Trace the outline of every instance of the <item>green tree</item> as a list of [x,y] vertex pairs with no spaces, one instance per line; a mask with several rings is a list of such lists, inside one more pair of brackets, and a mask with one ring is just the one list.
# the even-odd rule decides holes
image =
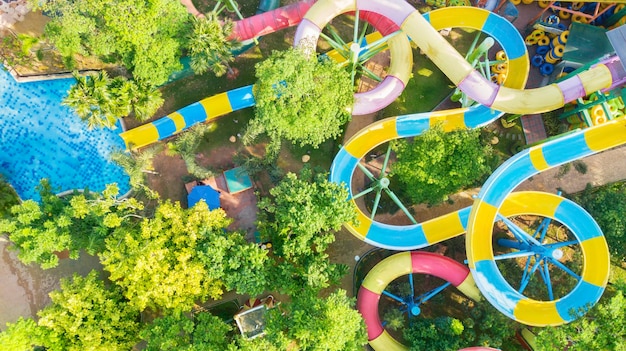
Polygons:
[[406,196],[415,203],[426,203],[432,205],[438,204],[447,199],[448,195],[453,194],[465,187],[474,183],[491,171],[490,163],[493,156],[493,149],[488,145],[483,145],[480,140],[480,130],[458,130],[445,133],[442,126],[437,126],[410,141],[405,139],[400,139],[393,142],[392,147],[397,159],[391,166],[392,177],[399,182]]
[[271,140],[268,150],[270,158],[275,157],[283,139],[302,145],[317,147],[327,139],[339,136],[342,132],[342,126],[351,119],[351,108],[354,100],[350,75],[335,64],[326,59],[319,60],[315,57],[309,57],[300,50],[294,48],[284,51],[274,51],[269,58],[255,65],[257,81],[254,87],[255,104],[255,118],[251,120],[247,128],[244,140],[250,142],[263,133],[267,134]]
[[190,65],[196,74],[203,74],[211,69],[218,78],[228,71],[232,71],[229,65],[234,59],[233,51],[240,47],[241,43],[235,40],[228,39],[233,29],[233,22],[229,19],[219,19],[217,13],[213,12],[208,12],[204,18],[193,17],[193,29],[189,39],[189,55],[191,59]]
[[448,351],[454,351],[459,350],[462,346],[461,334],[463,333],[464,327],[462,322],[455,318],[447,317],[438,317],[433,319],[425,318],[416,318],[404,332],[404,337],[410,345],[410,350],[415,351],[427,350]]
[[183,350],[187,351],[222,350],[227,350],[230,343],[228,333],[232,331],[232,327],[217,317],[208,313],[201,313],[195,314],[193,319],[179,313],[165,316],[156,319],[143,330],[140,335],[143,340],[147,341],[145,351],[178,351]]
[[463,305],[464,315],[468,316],[462,322],[464,329],[461,338],[463,342],[462,347],[481,346],[487,346],[495,348],[501,348],[504,350],[513,351],[517,350],[522,351],[522,348],[516,343],[512,342],[516,331],[520,326],[517,322],[507,317],[490,304],[485,301],[478,303],[466,301]]
[[100,350],[104,351],[129,350],[138,342],[139,326],[138,320],[139,312],[127,303],[118,289],[109,289],[105,287],[97,272],[93,271],[84,278],[75,274],[71,282],[65,278],[61,282],[61,290],[50,292],[51,304],[38,313],[39,317],[38,325],[44,328],[45,332],[43,338],[46,349],[52,351],[67,351]]
[[626,219],[623,214],[626,209],[626,183],[622,182],[616,183],[596,188],[592,188],[590,185],[581,193],[571,196],[572,200],[578,203],[592,215],[602,230],[606,238],[611,254],[620,261],[626,262]]
[[202,179],[208,178],[214,175],[212,171],[198,164],[196,160],[196,154],[199,146],[203,140],[205,134],[214,127],[209,124],[198,124],[181,133],[170,143],[168,145],[170,153],[180,155],[185,162],[188,172],[197,178]]
[[0,232],[8,233],[12,246],[9,248],[18,250],[18,257],[25,265],[34,262],[40,264],[42,268],[47,269],[58,265],[58,256],[54,253],[69,250],[70,259],[78,259],[81,249],[92,255],[101,252],[104,248],[104,242],[114,229],[121,226],[143,209],[143,204],[133,198],[117,200],[118,190],[116,184],[108,185],[101,194],[89,192],[75,193],[62,197],[55,196],[48,182],[44,180],[39,187],[41,199],[41,204],[29,199],[11,208],[11,217],[4,219],[0,219]]
[[[106,249],[100,256],[104,268],[110,272],[110,279],[123,288],[124,294],[133,306],[141,310],[148,308],[156,310],[189,311],[196,301],[204,301],[209,297],[217,299],[221,296],[226,285],[225,276],[229,274],[242,274],[247,277],[251,275],[246,270],[258,270],[261,277],[266,253],[250,254],[255,258],[247,261],[235,261],[236,253],[246,249],[247,244],[240,233],[229,233],[224,230],[231,222],[222,210],[209,211],[205,203],[201,202],[190,209],[181,209],[180,204],[167,201],[158,205],[153,218],[144,219],[137,226],[120,228],[106,241]],[[237,284],[229,280],[232,285]]]
[[603,297],[600,302],[591,309],[585,316],[570,323],[561,326],[541,329],[537,334],[536,343],[539,350],[546,351],[559,351],[567,349],[572,351],[603,350],[622,351],[626,350],[626,314],[626,299],[624,295],[625,287],[621,286],[613,296]]
[[4,331],[0,332],[0,351],[32,351],[35,347],[44,345],[43,336],[44,331],[33,319],[20,317],[15,323],[7,323]]
[[320,298],[312,294],[305,294],[293,295],[291,303],[284,303],[280,307],[269,312],[266,325],[267,337],[275,345],[295,344],[297,350],[341,351],[362,350],[367,341],[367,336],[362,316],[354,308],[354,299],[347,297],[344,290],[339,289],[325,298]]
[[163,103],[160,91],[156,89],[140,85],[121,76],[111,79],[106,72],[101,71],[96,75],[82,76],[75,72],[73,74],[77,84],[72,86],[62,103],[73,109],[80,118],[87,122],[88,128],[114,128],[118,119],[131,114],[138,120],[143,121],[151,117]]
[[404,330],[404,336],[410,346],[410,350],[422,350],[455,351],[462,348],[476,346],[499,348],[506,350],[522,350],[521,346],[513,342],[515,332],[519,326],[516,322],[503,315],[487,302],[477,303],[465,301],[462,306],[463,313],[466,317],[462,320],[448,316],[431,318],[421,316],[412,320],[410,326]]
[[129,177],[131,181],[129,181],[131,189],[140,194],[145,194],[148,198],[155,199],[159,197],[158,193],[150,188],[146,183],[146,173],[156,174],[152,161],[161,148],[158,146],[145,148],[140,151],[132,151],[129,153],[122,151],[113,151],[111,154],[111,160],[121,166]]
[[347,190],[342,186],[329,182],[324,174],[315,175],[305,170],[300,179],[291,172],[270,191],[270,197],[260,199],[257,226],[262,237],[270,240],[273,245],[276,262],[271,268],[272,279],[276,289],[289,294],[294,294],[306,287],[317,291],[328,286],[330,282],[336,282],[346,271],[343,265],[331,264],[325,251],[335,239],[334,231],[340,230],[342,223],[356,220],[356,212],[351,203],[347,202]]
[[47,1],[29,0],[33,9],[46,11],[50,17],[50,21],[46,24],[45,34],[65,58],[67,62],[72,62],[75,55],[96,56],[106,62],[121,63],[130,71],[137,82],[150,86],[158,86],[166,82],[170,74],[182,68],[180,61],[189,29],[189,16],[184,6],[177,0],[138,1],[134,0],[67,0]]

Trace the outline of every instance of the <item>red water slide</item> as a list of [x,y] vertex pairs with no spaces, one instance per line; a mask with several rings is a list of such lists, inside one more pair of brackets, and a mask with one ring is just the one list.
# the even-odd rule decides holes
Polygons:
[[[298,25],[309,9],[317,0],[305,0],[279,8],[234,22],[234,28],[231,37],[239,41],[243,41],[272,33],[276,31]],[[385,17],[373,12],[367,11],[360,11],[360,19],[368,22],[385,36],[398,30],[400,28],[393,22]]]

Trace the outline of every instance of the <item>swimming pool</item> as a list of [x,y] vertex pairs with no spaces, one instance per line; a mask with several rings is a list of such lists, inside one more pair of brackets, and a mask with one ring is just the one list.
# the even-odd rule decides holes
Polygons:
[[122,195],[130,189],[128,177],[122,168],[110,161],[110,155],[113,150],[125,149],[124,141],[117,135],[121,130],[99,129],[88,130],[85,123],[67,107],[61,105],[61,101],[74,82],[74,78],[26,83],[18,83],[0,66],[0,171],[14,188],[22,199],[40,199],[35,188],[43,177],[49,179],[55,192],[88,188],[93,191],[102,191],[108,183],[117,183]]

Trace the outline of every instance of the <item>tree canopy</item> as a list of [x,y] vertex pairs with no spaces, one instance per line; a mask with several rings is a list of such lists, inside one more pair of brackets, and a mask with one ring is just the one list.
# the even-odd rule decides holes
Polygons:
[[292,48],[285,51],[275,51],[265,60],[256,65],[256,73],[257,81],[254,87],[254,95],[256,100],[255,117],[250,123],[246,132],[246,140],[254,140],[258,134],[266,133],[272,141],[268,151],[275,152],[279,149],[281,141],[285,139],[297,144],[316,147],[329,138],[335,138],[341,134],[343,125],[350,120],[352,104],[354,100],[350,75],[336,64],[327,59],[319,59],[307,55],[297,48]]
[[62,103],[73,109],[78,116],[87,123],[88,128],[103,127],[114,129],[119,118],[124,117],[132,113],[137,120],[142,121],[149,119],[156,112],[163,102],[160,91],[137,83],[120,76],[111,79],[104,70],[97,74],[82,76],[74,72],[76,84],[72,86]]
[[488,145],[483,145],[480,140],[480,130],[457,130],[445,133],[442,126],[436,126],[410,141],[405,139],[394,140],[391,148],[395,151],[397,160],[391,166],[391,177],[400,183],[404,194],[415,203],[426,203],[432,205],[438,204],[447,199],[448,195],[453,194],[465,187],[472,184],[491,171],[491,163],[493,155],[493,149]]
[[574,201],[578,203],[592,215],[602,229],[607,241],[611,255],[621,261],[626,263],[626,219],[624,216],[626,209],[626,183],[622,182],[612,184],[596,188],[587,187],[584,191],[578,194],[570,196]]
[[266,336],[274,345],[282,345],[295,343],[296,349],[305,351],[309,350],[324,351],[361,351],[367,342],[367,336],[362,316],[354,308],[354,299],[347,297],[345,290],[339,289],[324,299],[311,294],[305,294],[293,295],[291,303],[280,305],[284,308],[270,311],[266,328],[268,335]]
[[232,330],[232,326],[226,323],[219,318],[209,313],[202,312],[194,315],[193,319],[180,313],[160,317],[155,320],[143,330],[140,334],[143,340],[147,341],[145,351],[180,351],[227,350],[231,343],[227,334]]
[[522,350],[521,346],[512,342],[517,326],[516,322],[503,315],[487,302],[477,303],[470,303],[464,302],[462,310],[466,317],[462,319],[446,316],[431,318],[420,316],[412,320],[409,328],[405,329],[404,336],[410,346],[410,350],[423,350],[456,351],[462,348],[476,346],[481,346],[506,349],[507,350]]
[[258,205],[260,210],[257,222],[257,226],[262,237],[272,242],[276,261],[270,270],[275,288],[289,294],[298,293],[305,287],[318,291],[341,277],[345,272],[345,267],[330,263],[325,252],[328,247],[335,240],[334,231],[340,230],[342,223],[356,220],[356,212],[350,202],[346,201],[348,194],[344,187],[328,181],[324,174],[315,175],[305,170],[299,179],[294,173],[288,173],[270,192],[271,197],[261,198]]
[[593,350],[605,350],[622,351],[626,350],[626,314],[626,299],[624,295],[626,288],[622,283],[614,294],[602,298],[585,316],[567,324],[556,327],[544,328],[537,333],[536,342],[539,349],[545,351],[560,351],[565,349],[574,351]]
[[128,351],[138,342],[139,325],[138,318],[140,312],[128,305],[118,289],[114,288],[110,289],[105,287],[97,272],[93,271],[85,277],[74,275],[72,280],[66,279],[61,279],[61,289],[50,293],[52,303],[38,313],[39,321],[20,318],[16,323],[8,324],[8,329],[0,334],[0,351],[31,351],[38,346],[50,351],[81,351],[85,350],[104,351]]
[[134,0],[63,0],[49,1],[29,0],[30,6],[45,11],[51,19],[46,25],[45,34],[70,63],[75,54],[98,57],[106,62],[121,63],[131,72],[136,81],[151,86],[157,86],[166,82],[170,74],[183,68],[179,61],[186,43],[186,34],[188,33],[189,17],[185,7],[177,0],[138,1]]
[[216,12],[209,12],[204,18],[193,17],[193,28],[189,40],[190,65],[196,74],[202,74],[211,69],[218,78],[226,73],[230,68],[228,63],[234,61],[233,51],[241,46],[240,42],[228,39],[233,29],[233,22],[229,19],[219,19]]
[[18,257],[23,263],[28,264],[34,262],[39,264],[45,269],[54,267],[58,265],[58,257],[55,252],[69,250],[70,258],[78,259],[81,249],[92,255],[101,251],[104,247],[105,239],[112,233],[115,228],[122,226],[125,221],[143,209],[143,204],[135,199],[131,198],[123,200],[117,200],[118,189],[115,184],[108,185],[101,194],[89,192],[75,193],[61,197],[55,195],[50,184],[44,180],[39,187],[41,199],[40,203],[33,200],[27,200],[11,208],[11,216],[0,220],[0,232],[7,232],[13,245],[9,247],[18,250]]
[[[134,227],[121,228],[106,240],[106,249],[100,256],[104,269],[110,272],[110,279],[122,288],[130,304],[141,310],[148,308],[156,310],[189,311],[196,301],[204,301],[209,297],[217,299],[221,296],[226,286],[225,276],[233,275],[227,279],[230,285],[247,287],[256,292],[263,288],[257,286],[260,282],[237,282],[244,277],[251,277],[247,270],[258,270],[261,275],[267,253],[253,244],[248,244],[239,233],[230,233],[223,230],[232,222],[221,209],[210,211],[203,201],[190,209],[181,209],[180,204],[167,201],[157,207],[153,218],[146,218]],[[241,252],[247,252],[251,257],[241,258]]]

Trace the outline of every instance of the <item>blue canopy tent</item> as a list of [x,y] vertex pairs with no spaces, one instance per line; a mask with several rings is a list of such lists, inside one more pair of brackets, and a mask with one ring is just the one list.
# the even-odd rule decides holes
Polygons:
[[208,185],[198,185],[193,188],[187,197],[188,201],[188,207],[190,208],[194,206],[199,200],[204,200],[208,206],[211,211],[220,207],[220,192],[214,189]]

